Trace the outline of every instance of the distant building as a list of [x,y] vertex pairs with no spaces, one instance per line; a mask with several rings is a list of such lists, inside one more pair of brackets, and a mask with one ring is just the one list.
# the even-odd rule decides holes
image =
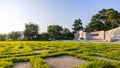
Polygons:
[[120,40],[120,27],[119,27],[106,31],[102,31],[90,32],[80,31],[79,33],[75,33],[74,36],[74,40],[82,40],[80,39],[89,40],[96,40],[105,41],[109,42],[118,41]]

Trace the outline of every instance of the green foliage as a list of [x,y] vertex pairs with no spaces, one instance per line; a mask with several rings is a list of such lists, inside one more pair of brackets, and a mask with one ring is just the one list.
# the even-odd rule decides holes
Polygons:
[[73,67],[76,68],[119,68],[118,64],[113,62],[109,62],[101,60],[97,60],[95,61],[89,62],[83,65],[78,67]]
[[34,24],[30,22],[27,24],[25,24],[24,36],[25,40],[37,40],[38,37],[39,27],[37,24]]
[[29,58],[25,57],[12,57],[8,59],[7,60],[14,62],[12,63],[23,62],[29,61]]
[[69,29],[68,28],[64,28],[62,31],[62,34],[66,34],[71,33]]
[[62,26],[56,25],[52,25],[48,26],[48,29],[47,30],[49,34],[51,34],[56,35],[61,34],[62,29],[63,30]]
[[73,28],[73,32],[78,32],[78,31],[83,29],[82,23],[80,19],[76,20],[75,19],[73,26],[72,30]]
[[[0,44],[0,65],[1,65],[0,67],[6,68],[10,68],[13,63],[21,62],[30,61],[33,66],[37,68],[39,68],[39,66],[43,68],[49,68],[49,66],[45,61],[44,59],[49,57],[53,57],[67,55],[73,56],[88,61],[88,63],[82,66],[82,68],[96,68],[103,67],[103,68],[107,66],[114,66],[115,68],[119,68],[120,64],[119,62],[120,54],[120,45],[118,44],[102,43],[90,43],[72,42],[53,42],[41,41],[43,42],[35,41],[9,41],[5,42],[1,41]],[[116,62],[114,62],[110,60],[109,61],[105,60],[104,61],[97,58],[95,57],[100,57],[114,60]],[[35,50],[41,51],[39,52],[35,52]],[[80,67],[77,68],[81,68],[81,66]],[[3,61],[5,62],[2,62]]]
[[[96,28],[97,30],[102,30],[103,29],[103,30],[109,30],[118,27],[120,23],[120,13],[118,11],[111,8],[110,9],[103,9],[99,11],[97,14],[93,15],[93,16],[91,20],[89,27],[91,29],[91,31],[96,31]],[[100,20],[101,22],[99,22]],[[91,27],[92,25],[93,27]],[[101,22],[102,22],[102,23]],[[103,25],[103,26],[102,26]],[[101,27],[102,26],[102,27]]]
[[104,29],[103,25],[104,27],[104,24],[100,21],[93,21],[89,23],[89,27],[90,31],[99,31]]
[[47,33],[41,33],[38,37],[40,38],[38,40],[44,41],[48,41],[49,39],[49,34]]
[[21,40],[21,35],[22,37],[21,33],[16,31],[17,32],[13,31],[12,32],[8,34],[9,41],[10,40]]
[[0,61],[0,68],[9,68],[14,64],[12,62],[6,61]]
[[120,60],[120,51],[115,50],[117,51],[112,50],[114,51],[106,52],[102,55],[105,57],[106,57],[118,60]]
[[7,36],[5,35],[7,34],[0,34],[0,41],[5,41]]
[[[69,40],[73,39],[73,35],[70,31],[69,29],[65,28],[63,30],[63,27],[58,25],[50,25],[49,27],[48,25],[48,30],[47,30],[50,37],[50,41],[51,39],[60,40]],[[51,37],[52,35],[52,39]]]
[[50,68],[50,66],[45,62],[46,61],[38,57],[34,57],[36,58],[31,58],[30,61],[32,64],[34,68]]
[[74,36],[72,33],[68,33],[66,34],[62,34],[55,36],[55,39],[58,40],[72,40]]

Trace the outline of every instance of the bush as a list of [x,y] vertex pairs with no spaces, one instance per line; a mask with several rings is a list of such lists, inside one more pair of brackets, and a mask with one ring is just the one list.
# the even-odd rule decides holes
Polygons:
[[9,68],[14,64],[12,62],[4,61],[0,61],[0,68]]
[[46,61],[38,57],[35,58],[31,58],[30,61],[32,64],[34,68],[50,68],[50,66],[45,62]]
[[73,67],[76,68],[120,68],[117,63],[104,61],[105,60],[95,60],[97,61],[88,62],[88,63],[83,65],[79,67]]
[[105,57],[111,58],[116,60],[120,60],[120,51],[113,51],[105,53],[102,55]]

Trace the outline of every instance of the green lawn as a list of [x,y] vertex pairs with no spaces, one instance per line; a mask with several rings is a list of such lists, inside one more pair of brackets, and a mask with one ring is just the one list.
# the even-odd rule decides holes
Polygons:
[[[76,67],[72,67],[75,68],[108,68],[110,65],[113,68],[120,68],[120,62],[119,64],[120,58],[120,44],[104,43],[92,43],[88,42],[84,43],[80,42],[51,42],[29,41],[10,41],[8,42],[0,42],[0,68],[10,68],[12,67],[14,63],[18,62],[22,62],[29,61],[31,62],[34,68],[50,68],[49,66],[44,59],[44,58],[51,57],[66,55],[68,55],[83,59],[88,61],[90,61],[82,66]],[[102,60],[94,57],[101,57],[110,59],[118,61],[119,62],[117,62]],[[35,52],[35,51],[38,50],[45,50],[47,51]]]

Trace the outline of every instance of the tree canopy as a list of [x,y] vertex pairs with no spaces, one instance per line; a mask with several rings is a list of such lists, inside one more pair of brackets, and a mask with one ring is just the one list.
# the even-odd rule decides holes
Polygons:
[[104,25],[101,21],[97,20],[98,21],[93,21],[90,23],[89,24],[89,29],[92,31],[96,31],[103,30],[105,28],[103,27]]
[[73,32],[78,32],[78,31],[83,29],[82,23],[80,19],[76,20],[75,19],[73,26],[72,30],[73,28]]
[[39,29],[39,25],[35,24],[34,24],[31,22],[25,24],[24,36],[25,40],[37,40],[38,36]]
[[6,34],[0,34],[0,41],[5,41],[6,39]]
[[[120,13],[118,11],[111,8],[109,9],[104,9],[100,10],[97,14],[93,15],[93,16],[90,23],[89,22],[89,27],[91,30],[92,31],[105,30],[107,30],[115,28],[119,26],[120,22]],[[102,27],[100,27],[101,25]],[[97,25],[97,26],[96,27],[96,25]],[[104,26],[102,26],[102,25],[103,25]],[[91,26],[92,26],[92,27],[91,28]],[[99,26],[99,27],[98,28],[98,26]]]
[[68,40],[73,39],[73,35],[68,28],[63,28],[62,26],[56,25],[52,25],[48,26],[48,29],[47,30],[50,37],[48,38],[51,40],[67,40],[70,39]]
[[9,40],[20,40],[21,35],[22,36],[20,32],[14,31],[13,31],[9,33],[8,36]]
[[69,29],[67,28],[63,28],[62,34],[66,34],[71,33]]
[[62,30],[63,30],[62,26],[56,25],[50,25],[50,27],[49,25],[47,30],[49,34],[55,34],[53,35],[61,34]]

